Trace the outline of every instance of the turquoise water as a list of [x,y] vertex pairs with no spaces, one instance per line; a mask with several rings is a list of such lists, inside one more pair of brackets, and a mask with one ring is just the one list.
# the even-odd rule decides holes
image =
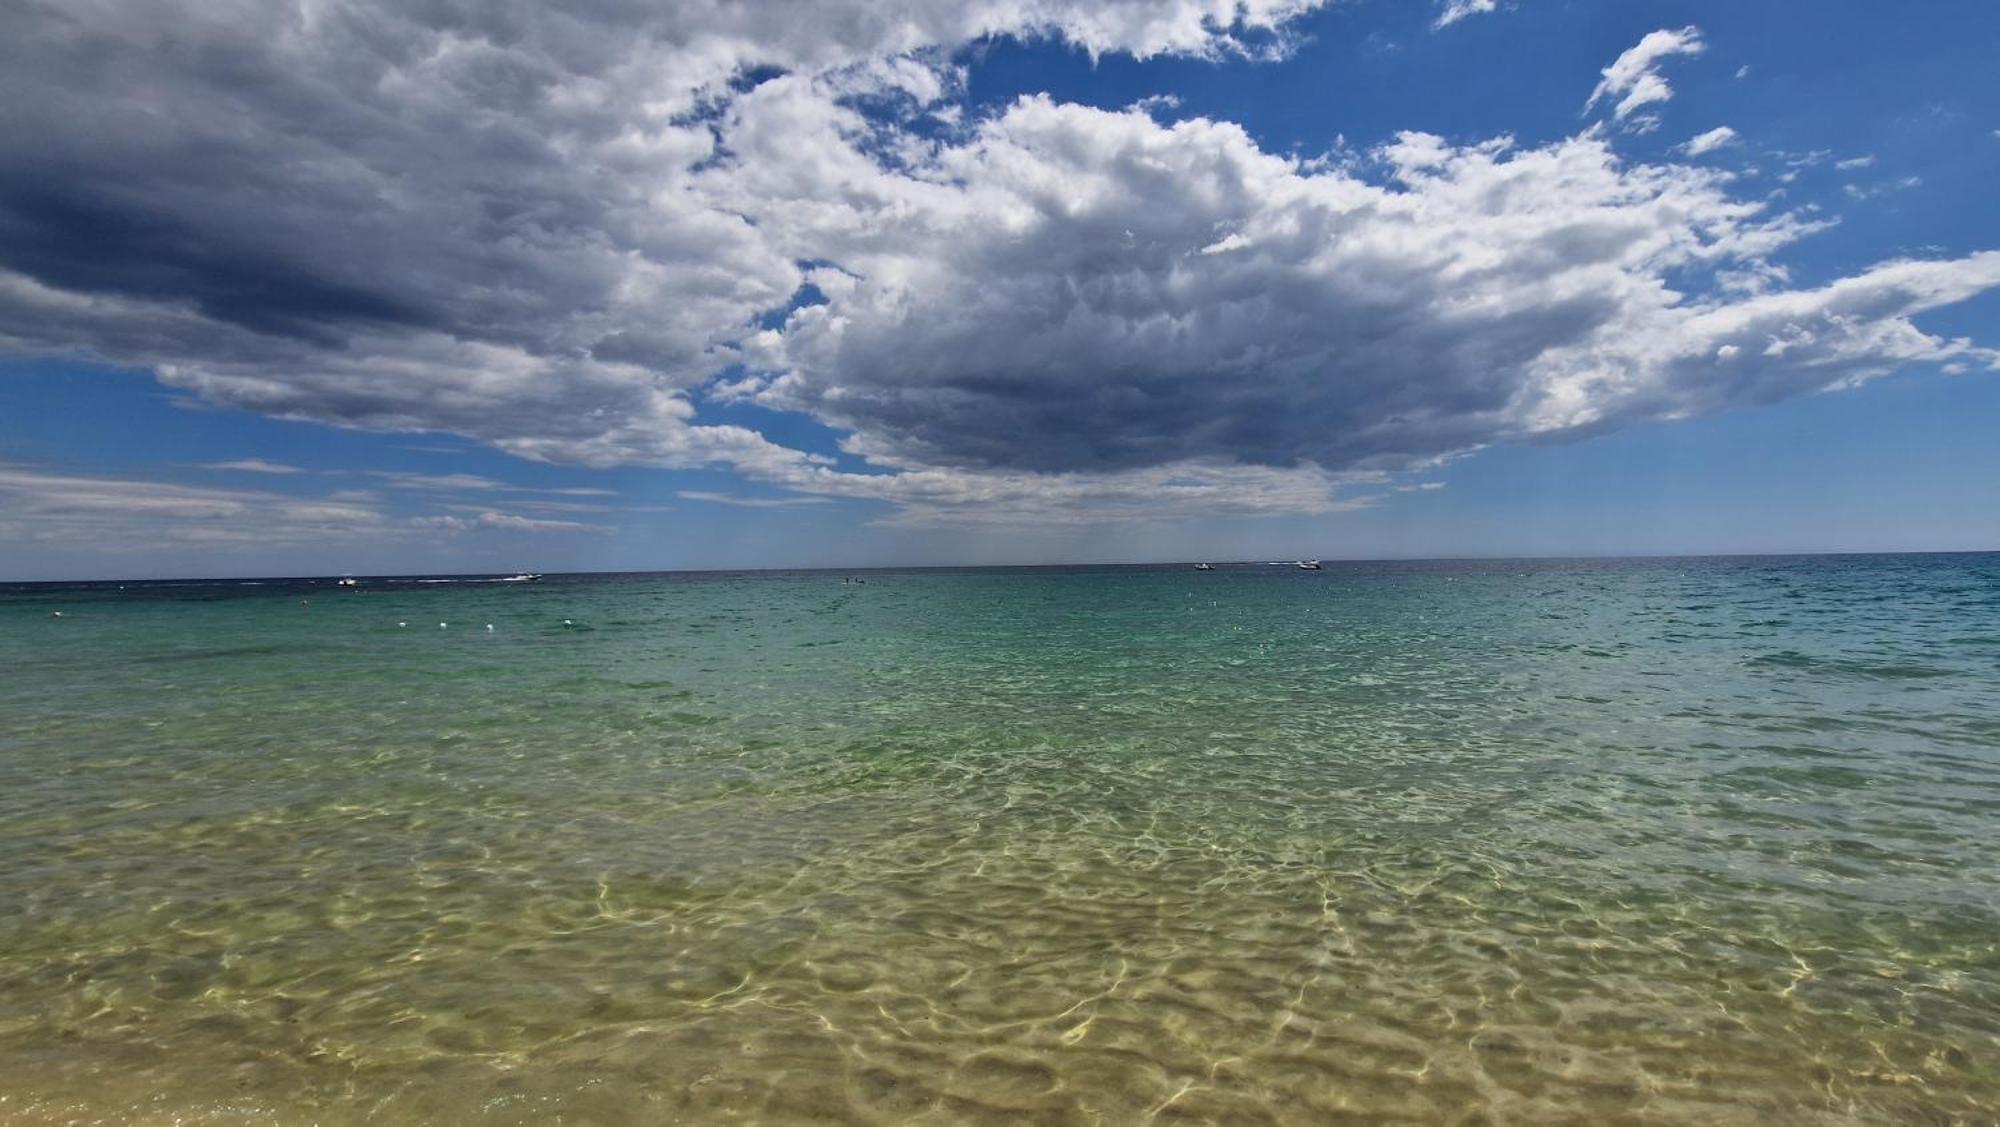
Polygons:
[[2000,555],[1467,563],[911,572],[563,577],[533,583],[0,586],[0,1120],[160,1122],[1140,1122],[1990,1122],[2000,1117]]

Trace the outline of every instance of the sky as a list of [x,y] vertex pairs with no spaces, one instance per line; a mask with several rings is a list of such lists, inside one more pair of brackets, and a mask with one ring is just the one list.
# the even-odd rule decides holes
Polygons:
[[850,0],[672,4],[635,0],[29,0],[0,9],[0,579],[1406,557],[2000,549],[2000,67],[2000,7],[1983,0],[1880,4],[1517,0]]

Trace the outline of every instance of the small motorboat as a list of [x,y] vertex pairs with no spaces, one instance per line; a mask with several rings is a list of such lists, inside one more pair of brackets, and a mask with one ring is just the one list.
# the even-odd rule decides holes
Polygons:
[[541,581],[544,576],[540,573],[519,573],[508,577],[503,577],[498,581],[512,583]]
[[1202,571],[1212,571],[1216,569],[1211,563],[1202,562],[1195,565],[1195,570]]
[[1295,565],[1298,569],[1305,570],[1321,570],[1322,566],[1319,560],[1315,559],[1313,560],[1302,560],[1296,561]]
[[337,586],[348,587],[354,587],[358,586],[358,581],[353,577],[349,576],[340,578],[337,582]]

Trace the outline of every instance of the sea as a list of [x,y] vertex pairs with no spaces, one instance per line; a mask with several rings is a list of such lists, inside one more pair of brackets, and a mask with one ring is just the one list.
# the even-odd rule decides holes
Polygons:
[[1271,564],[549,576],[537,583],[439,576],[0,585],[0,1123],[1988,1123],[2000,1121],[2000,554],[1736,558]]

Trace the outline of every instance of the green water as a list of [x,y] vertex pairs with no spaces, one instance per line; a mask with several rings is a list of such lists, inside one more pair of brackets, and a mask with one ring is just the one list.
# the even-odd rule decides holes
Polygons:
[[1336,1122],[1991,1122],[2000,1117],[2000,556],[1583,562],[897,573],[553,578],[539,584],[0,587],[0,1122]]

